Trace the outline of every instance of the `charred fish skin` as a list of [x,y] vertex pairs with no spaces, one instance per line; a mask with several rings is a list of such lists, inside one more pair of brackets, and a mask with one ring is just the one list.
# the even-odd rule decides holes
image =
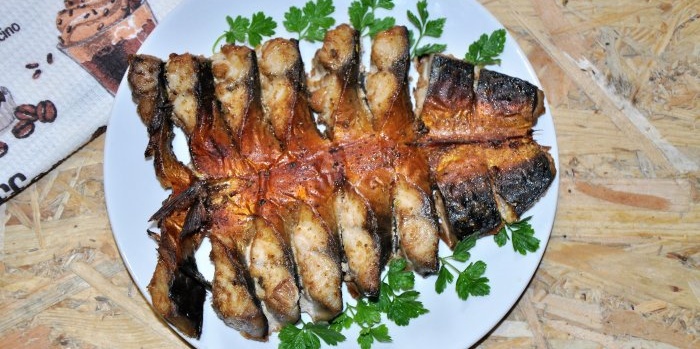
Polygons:
[[426,132],[421,141],[427,143],[455,143],[500,141],[512,138],[527,137],[539,116],[544,113],[544,103],[543,92],[529,82],[497,72],[486,69],[479,69],[467,62],[439,54],[435,54],[421,58],[418,69],[421,74],[416,91],[417,113],[426,128]]
[[431,195],[431,185],[427,158],[421,150],[410,144],[417,142],[419,126],[413,112],[408,83],[409,49],[408,31],[405,27],[397,26],[376,35],[371,50],[371,72],[366,79],[367,98],[373,118],[374,127],[391,146],[385,150],[392,154],[393,179],[391,185],[392,211],[392,219],[395,232],[395,245],[403,256],[408,260],[415,271],[424,276],[437,272],[439,231],[433,201]]
[[432,149],[431,166],[437,186],[445,206],[445,217],[450,227],[450,232],[460,240],[474,235],[481,236],[495,233],[502,226],[502,220],[494,194],[488,164],[484,162],[480,145],[457,145],[442,149]]
[[[490,175],[496,196],[504,201],[507,207],[505,211],[501,209],[501,214],[505,222],[511,223],[518,220],[523,213],[534,205],[539,198],[544,194],[556,176],[556,168],[553,159],[546,149],[535,142],[530,138],[523,138],[506,141],[502,146],[486,149]],[[511,211],[514,215],[507,215]]]
[[[180,207],[165,214],[157,223],[160,230],[158,241],[158,260],[156,268],[148,287],[156,311],[186,335],[197,338],[202,334],[203,306],[206,294],[205,286],[191,274],[198,273],[194,258],[194,254],[201,242],[203,234],[200,230],[181,239],[182,228],[187,219],[188,207]],[[179,195],[196,180],[194,174],[176,158],[172,150],[173,126],[167,113],[170,109],[166,98],[164,72],[164,63],[155,57],[143,55],[131,56],[131,68],[127,78],[132,88],[132,96],[137,104],[137,112],[147,127],[149,134],[149,142],[145,156],[153,156],[156,175],[164,188],[173,190],[168,200]]]
[[450,246],[454,244],[454,238],[460,239],[474,235],[481,236],[495,233],[506,222],[514,222],[544,194],[557,172],[551,157],[544,148],[536,144],[532,137],[532,128],[544,110],[543,92],[529,82],[487,69],[478,69],[466,62],[447,56],[436,54],[422,58],[419,64],[420,76],[415,93],[418,114],[425,128],[418,143],[423,144],[430,159],[430,168],[438,193],[445,205],[440,217],[448,223],[443,229],[442,235]]
[[447,143],[451,141],[474,137],[472,128],[474,116],[473,110],[476,101],[473,89],[475,78],[473,65],[464,61],[453,59],[440,55],[430,55],[420,59],[417,69],[421,74],[415,91],[417,104],[416,112],[425,128],[422,138],[423,142],[438,143]]
[[329,152],[329,144],[316,129],[308,104],[303,72],[303,65],[297,42],[292,40],[274,39],[267,42],[258,49],[262,94],[266,120],[271,124],[275,135],[284,150],[283,155],[270,168],[265,190],[265,199],[279,206],[296,265],[301,289],[300,304],[302,311],[309,313],[315,321],[330,320],[342,311],[342,299],[341,290],[342,276],[338,243],[335,231],[336,220],[331,205],[337,182],[342,178]]
[[[530,133],[539,116],[544,113],[543,92],[530,83],[521,79],[486,69],[480,69],[478,73],[478,81],[475,90],[476,102],[475,109],[477,113],[478,122],[477,126],[493,130],[502,130],[501,138],[511,138],[525,136]],[[500,140],[496,137],[491,137],[491,141]]]

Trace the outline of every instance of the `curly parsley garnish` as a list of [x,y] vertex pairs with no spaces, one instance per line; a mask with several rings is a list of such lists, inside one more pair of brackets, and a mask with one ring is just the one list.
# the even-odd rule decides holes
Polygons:
[[283,24],[288,31],[294,33],[298,33],[298,40],[305,40],[311,42],[322,41],[328,29],[335,24],[335,19],[331,16],[335,10],[332,0],[316,0],[316,2],[308,1],[302,9],[295,6],[290,7],[288,11],[284,14],[284,19]]
[[482,34],[479,39],[471,44],[464,58],[466,61],[475,65],[482,66],[494,64],[500,64],[501,60],[497,57],[503,52],[506,39],[506,33],[505,29],[498,29],[491,33],[490,35]]
[[[540,240],[534,236],[534,230],[529,222],[531,218],[531,216],[517,222],[504,225],[494,237],[494,240],[499,247],[501,247],[505,245],[510,238],[512,242],[513,249],[520,254],[525,255],[529,252],[534,252],[538,250],[540,246]],[[510,237],[509,239],[508,233],[510,233]]]
[[258,45],[262,41],[262,37],[269,37],[275,35],[275,31],[277,24],[271,17],[267,17],[263,12],[258,12],[253,14],[251,19],[246,18],[239,15],[234,19],[230,16],[226,16],[226,20],[230,28],[217,38],[212,48],[212,52],[216,52],[220,42],[225,39],[226,43],[233,44],[237,42],[243,43],[247,43],[254,47]]
[[429,16],[429,13],[427,9],[427,0],[417,1],[417,9],[418,15],[407,9],[407,16],[412,25],[418,29],[418,36],[417,39],[413,31],[409,31],[409,38],[411,47],[411,57],[418,57],[429,54],[442,52],[448,47],[444,44],[430,44],[419,46],[421,40],[425,37],[439,38],[442,34],[446,19],[447,18],[439,18],[432,20],[428,20]]
[[391,17],[377,18],[375,12],[378,9],[383,9],[390,10],[394,8],[393,0],[357,0],[352,2],[348,10],[350,21],[353,27],[360,32],[361,37],[362,36],[368,35],[373,38],[379,32],[389,29],[395,25],[395,18]]

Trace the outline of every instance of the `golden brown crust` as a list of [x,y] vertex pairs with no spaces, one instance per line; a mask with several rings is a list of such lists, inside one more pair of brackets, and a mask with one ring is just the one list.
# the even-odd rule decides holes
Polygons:
[[[149,56],[133,56],[129,79],[140,117],[148,125],[149,143],[147,154],[153,155],[156,173],[163,186],[174,191],[154,217],[161,229],[158,264],[149,288],[157,311],[188,335],[198,335],[202,321],[182,314],[202,308],[199,298],[206,286],[192,269],[194,252],[206,232],[211,241],[215,275],[211,286],[214,309],[222,320],[248,338],[265,340],[269,333],[298,320],[301,312],[308,312],[315,321],[330,320],[342,311],[341,282],[346,281],[352,294],[376,298],[381,284],[380,273],[389,256],[405,257],[416,272],[425,275],[438,271],[438,241],[440,236],[452,247],[461,237],[494,233],[505,222],[513,222],[543,194],[557,173],[550,155],[531,138],[531,127],[543,111],[542,92],[525,81],[486,70],[477,71],[469,64],[441,55],[426,56],[420,63],[421,76],[416,93],[418,117],[414,114],[408,87],[409,49],[407,29],[399,26],[377,34],[370,53],[372,66],[364,81],[360,67],[359,33],[346,24],[328,32],[322,47],[316,54],[308,87],[296,40],[272,39],[255,50],[226,44],[211,60],[187,54],[171,56],[167,64]],[[181,164],[172,152],[173,124],[180,126],[186,134],[193,168]],[[316,128],[312,108],[327,128],[325,136]],[[180,295],[192,293],[197,301],[186,303]]]

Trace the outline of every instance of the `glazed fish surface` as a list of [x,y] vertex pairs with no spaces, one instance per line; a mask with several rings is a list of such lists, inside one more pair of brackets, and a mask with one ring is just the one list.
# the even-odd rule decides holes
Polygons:
[[[305,312],[315,321],[330,321],[343,310],[342,283],[346,284],[352,297],[378,297],[382,270],[391,258],[405,258],[413,270],[425,277],[439,270],[438,247],[440,238],[451,247],[465,237],[493,234],[507,222],[514,222],[545,193],[557,173],[547,148],[535,143],[531,130],[544,110],[543,92],[526,81],[478,67],[445,55],[430,55],[417,60],[419,76],[414,93],[416,107],[412,104],[409,83],[410,58],[407,28],[398,26],[377,34],[369,48],[371,64],[366,73],[361,65],[360,33],[348,25],[340,25],[326,34],[322,47],[316,52],[307,77],[296,40],[271,39],[255,49],[227,44],[211,57],[172,53],[166,61],[145,54],[131,57],[128,79],[137,110],[150,138],[144,155],[153,158],[157,179],[172,192],[152,218],[160,232],[149,232],[158,243],[158,262],[148,289],[156,311],[184,334],[197,338],[202,332],[202,314],[207,291],[211,292],[212,307],[222,321],[249,339],[263,340],[286,324],[296,323]],[[214,267],[213,280],[207,280],[199,273],[194,255],[204,238],[211,242],[210,260]],[[173,128],[183,129],[192,162],[184,165],[172,152]]]

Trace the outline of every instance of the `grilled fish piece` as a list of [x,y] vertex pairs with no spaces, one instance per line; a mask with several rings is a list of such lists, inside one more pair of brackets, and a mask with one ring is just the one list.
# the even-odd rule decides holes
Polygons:
[[[341,25],[326,34],[322,48],[317,51],[313,63],[313,69],[309,78],[310,104],[318,113],[319,121],[326,126],[326,133],[333,142],[332,152],[344,170],[347,181],[338,191],[333,204],[337,220],[337,228],[342,245],[346,268],[345,278],[352,293],[375,297],[379,294],[381,268],[391,249],[390,203],[387,186],[391,181],[390,160],[383,155],[374,139],[370,111],[363,101],[364,94],[360,86],[359,66],[360,62],[359,33],[348,25]],[[369,155],[377,160],[368,164],[365,160]]]
[[396,243],[401,252],[411,264],[415,271],[424,275],[436,272],[438,267],[438,230],[433,202],[430,193],[430,181],[427,159],[420,148],[411,145],[417,141],[418,127],[413,113],[408,84],[409,52],[408,32],[405,27],[398,26],[377,34],[373,43],[371,53],[372,71],[366,78],[367,98],[373,117],[372,121],[381,138],[392,147],[388,149],[393,153],[392,165],[394,172],[391,192],[394,224],[396,232]]
[[[280,144],[275,140],[270,127],[264,118],[261,102],[257,63],[254,52],[246,47],[226,45],[213,58],[212,68],[215,82],[215,94],[222,106],[222,118],[226,124],[218,126],[228,131],[230,142],[240,153],[236,162],[248,164],[238,168],[245,171],[230,174],[226,187],[217,188],[214,197],[218,197],[226,212],[234,212],[242,223],[228,226],[228,221],[221,224],[223,229],[233,229],[222,234],[235,242],[241,270],[235,270],[242,275],[246,286],[241,282],[235,292],[242,294],[247,292],[252,302],[243,302],[246,306],[232,313],[236,328],[255,337],[267,336],[267,329],[275,331],[285,324],[298,321],[300,314],[298,303],[299,295],[290,247],[278,217],[267,215],[259,208],[259,202],[263,201],[266,182],[261,180],[261,175],[281,154]],[[246,316],[252,316],[256,321],[249,322]],[[259,309],[253,306],[258,300],[261,304]],[[216,231],[212,228],[212,234],[216,236]],[[221,305],[231,307],[231,304]],[[218,299],[215,291],[214,298]]]
[[[378,296],[381,270],[387,259],[396,253],[408,259],[413,269],[422,274],[434,273],[438,268],[437,250],[438,234],[451,246],[466,236],[492,234],[505,222],[515,222],[544,193],[557,173],[550,155],[533,140],[531,128],[543,110],[542,92],[525,81],[475,67],[440,54],[422,58],[416,95],[417,111],[414,115],[408,91],[408,37],[404,26],[378,33],[371,49],[372,67],[363,84],[359,66],[359,34],[346,24],[328,32],[322,47],[316,54],[307,87],[297,41],[274,39],[254,50],[237,46],[225,46],[211,60],[187,54],[171,55],[167,64],[148,56],[133,57],[129,78],[140,117],[147,126],[149,142],[145,155],[154,157],[155,171],[162,185],[173,192],[153,218],[160,226],[159,261],[149,288],[157,311],[186,334],[197,337],[201,332],[201,310],[206,288],[211,287],[214,308],[219,317],[246,337],[264,341],[270,332],[297,321],[302,310],[310,314],[315,321],[331,319],[342,311],[341,280],[346,280],[352,295]],[[197,272],[193,255],[205,235],[211,240],[215,276],[210,286]],[[186,135],[193,166],[184,166],[172,152],[173,125],[181,127]],[[310,108],[318,113],[318,121],[326,126],[325,135],[317,130]]]
[[[154,307],[158,313],[182,332],[191,337],[199,337],[202,329],[203,305],[206,294],[206,286],[201,281],[194,255],[202,240],[204,234],[199,230],[181,239],[181,234],[188,215],[188,207],[173,209],[157,221],[160,232],[158,243],[158,260],[155,271],[148,287]],[[169,200],[182,194],[196,179],[193,173],[176,158],[172,150],[173,126],[168,114],[169,109],[166,96],[163,72],[165,63],[153,56],[140,55],[130,57],[131,63],[128,80],[132,89],[132,95],[138,106],[138,113],[149,131],[149,142],[145,156],[153,156],[155,169],[157,177],[163,187],[172,190]]]
[[309,313],[314,320],[330,320],[342,311],[343,305],[341,291],[342,276],[336,226],[336,219],[332,204],[337,185],[342,179],[339,169],[329,151],[330,143],[322,137],[315,125],[309,108],[304,78],[304,70],[297,42],[293,40],[273,39],[258,48],[263,103],[267,118],[272,126],[274,135],[282,144],[285,153],[269,168],[265,191],[265,204],[268,208],[276,206],[282,220],[291,245],[302,291],[301,306],[302,311]]
[[506,139],[528,136],[538,117],[544,112],[544,99],[543,92],[533,85],[523,80],[500,73],[484,69],[478,70],[471,64],[461,60],[439,54],[423,57],[417,67],[421,75],[416,88],[417,113],[426,129],[421,141],[436,143],[448,143],[498,141]]
[[451,57],[436,54],[422,58],[419,64],[420,78],[416,88],[417,113],[426,129],[419,140],[429,157],[430,168],[437,186],[436,198],[444,203],[444,210],[438,210],[444,223],[442,237],[451,247],[459,239],[475,234],[481,236],[497,232],[504,222],[514,222],[543,195],[556,173],[553,161],[546,148],[539,146],[532,138],[532,128],[544,110],[542,91],[525,81],[485,69],[477,70],[473,65]]

